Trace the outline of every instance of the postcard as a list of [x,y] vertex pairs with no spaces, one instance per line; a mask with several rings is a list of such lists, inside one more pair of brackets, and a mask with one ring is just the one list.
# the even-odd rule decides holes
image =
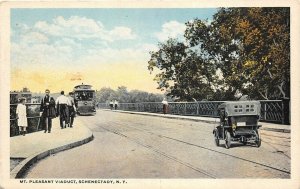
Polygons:
[[299,133],[297,112],[299,108],[300,77],[297,72],[299,59],[299,1],[238,1],[115,1],[82,1],[50,2],[32,1],[24,2],[16,1],[0,3],[1,79],[1,181],[0,188],[142,188],[222,188],[226,187],[245,188],[299,188]]

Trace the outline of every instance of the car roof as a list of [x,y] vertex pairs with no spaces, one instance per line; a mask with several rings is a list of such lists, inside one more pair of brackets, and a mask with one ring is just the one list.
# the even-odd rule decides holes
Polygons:
[[260,113],[260,106],[261,106],[259,101],[228,101],[219,105],[218,109],[225,109],[226,112],[228,116],[234,116],[251,115],[259,115]]

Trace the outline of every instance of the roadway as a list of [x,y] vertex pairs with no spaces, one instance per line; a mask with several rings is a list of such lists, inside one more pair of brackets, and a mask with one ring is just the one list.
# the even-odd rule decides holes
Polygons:
[[180,120],[107,111],[98,110],[96,116],[80,116],[76,118],[75,124],[81,122],[80,125],[85,125],[93,132],[94,140],[84,145],[52,155],[40,161],[29,169],[25,177],[28,178],[290,178],[291,167],[290,142],[290,133],[284,133],[261,130],[262,144],[260,148],[250,145],[243,146],[242,144],[236,143],[229,149],[225,149],[223,140],[219,147],[215,146],[214,140],[212,132],[215,124],[185,120]]

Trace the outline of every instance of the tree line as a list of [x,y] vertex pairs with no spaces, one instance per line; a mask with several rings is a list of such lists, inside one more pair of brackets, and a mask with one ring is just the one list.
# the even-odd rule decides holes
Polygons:
[[111,101],[112,100],[116,100],[120,103],[129,103],[148,102],[160,102],[163,100],[164,96],[163,94],[158,94],[150,93],[138,90],[134,90],[128,91],[127,87],[123,86],[120,86],[115,90],[108,88],[105,87],[100,89],[101,90],[96,91],[96,101],[99,103],[107,103]]
[[159,89],[166,91],[168,96],[184,101],[208,99],[206,100],[234,100],[239,95],[247,95],[254,99],[278,99],[290,97],[290,8],[273,7],[271,8],[261,7],[253,8],[219,8],[212,21],[195,19],[186,23],[186,28],[183,41],[178,39],[169,38],[166,42],[162,42],[158,44],[158,50],[150,52],[151,57],[148,63],[148,71],[159,70],[154,79],[157,81]]

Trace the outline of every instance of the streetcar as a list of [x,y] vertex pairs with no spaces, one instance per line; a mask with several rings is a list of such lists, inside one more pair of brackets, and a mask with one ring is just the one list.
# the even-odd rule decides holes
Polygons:
[[225,140],[225,148],[229,149],[233,141],[237,141],[245,145],[248,143],[254,143],[257,147],[261,147],[261,139],[259,133],[259,128],[262,126],[257,124],[260,116],[260,108],[261,106],[259,101],[230,101],[223,103],[218,107],[220,118],[220,124],[213,131],[216,146],[219,146],[219,140]]
[[73,91],[74,95],[75,104],[77,108],[77,114],[80,115],[94,115],[96,114],[95,101],[95,90],[93,90],[91,85],[83,84],[75,86]]

